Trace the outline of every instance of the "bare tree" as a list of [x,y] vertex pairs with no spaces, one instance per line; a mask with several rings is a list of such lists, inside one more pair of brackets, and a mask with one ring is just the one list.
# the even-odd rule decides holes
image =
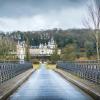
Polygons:
[[[1,60],[4,59],[6,60],[6,57],[9,56],[10,58],[10,54],[12,56],[10,53],[16,50],[16,43],[11,39],[7,37],[2,37],[4,38],[0,39],[0,56]],[[12,60],[12,59],[11,58],[11,60]]]
[[88,17],[85,19],[83,24],[87,27],[93,30],[94,35],[96,40],[96,46],[97,58],[98,62],[100,58],[99,53],[99,36],[98,36],[100,29],[100,1],[98,0],[90,0],[91,2],[91,4],[87,6],[88,8]]

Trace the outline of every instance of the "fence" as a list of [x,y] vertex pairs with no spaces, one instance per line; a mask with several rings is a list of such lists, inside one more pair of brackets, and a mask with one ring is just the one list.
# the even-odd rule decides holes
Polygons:
[[87,80],[91,81],[95,83],[100,84],[100,63],[99,63],[96,61],[58,61],[57,64],[57,68],[59,68],[66,71],[70,72],[70,73],[80,77]]
[[17,75],[18,75],[23,72],[31,68],[32,68],[32,63],[26,62],[21,64],[17,62],[16,63],[14,62],[1,62],[0,65],[0,84],[1,84],[6,81],[12,78]]

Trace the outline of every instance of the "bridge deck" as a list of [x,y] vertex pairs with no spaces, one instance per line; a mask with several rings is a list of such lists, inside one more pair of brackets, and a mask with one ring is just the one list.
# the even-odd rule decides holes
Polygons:
[[46,66],[42,64],[40,69],[38,70],[30,76],[30,77],[22,86],[18,88],[18,90],[14,91],[16,92],[12,94],[8,99],[9,100],[93,100],[92,98],[80,89],[74,85],[64,79],[58,74],[55,72],[51,70],[47,70],[44,66]]

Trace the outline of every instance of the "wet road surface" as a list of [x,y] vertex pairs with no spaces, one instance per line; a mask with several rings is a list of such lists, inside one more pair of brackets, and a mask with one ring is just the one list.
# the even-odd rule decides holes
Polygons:
[[10,100],[93,100],[90,96],[85,93],[80,89],[69,82],[67,81],[58,74],[55,72],[51,70],[48,70],[46,69],[44,63],[43,65],[42,63],[41,68],[31,75],[29,79],[20,87],[7,99]]

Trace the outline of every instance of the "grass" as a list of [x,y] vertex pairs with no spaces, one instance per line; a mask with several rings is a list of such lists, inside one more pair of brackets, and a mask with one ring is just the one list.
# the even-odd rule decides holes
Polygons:
[[33,68],[36,70],[40,68],[40,64],[33,64]]
[[[55,70],[54,69],[56,68],[56,64],[46,64],[46,68],[49,69]],[[33,64],[33,68],[36,70],[40,68],[40,64]]]
[[56,69],[56,64],[47,64],[46,67],[48,69],[52,69],[52,70]]

